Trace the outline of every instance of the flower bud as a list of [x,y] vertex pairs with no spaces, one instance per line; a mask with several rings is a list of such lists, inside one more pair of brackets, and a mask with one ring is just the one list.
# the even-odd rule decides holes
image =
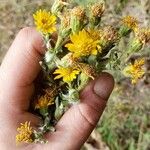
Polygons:
[[104,47],[110,44],[111,43],[117,42],[115,41],[118,40],[118,36],[117,32],[114,28],[110,26],[106,26],[106,28],[105,26],[102,32],[101,30],[101,45]]
[[87,23],[86,15],[85,11],[82,7],[78,6],[78,7],[73,8],[71,14],[71,23],[70,21],[72,31],[74,34],[77,33],[84,28],[84,27]]
[[77,63],[74,65],[80,69],[78,70],[82,70],[80,71],[90,78],[94,80],[94,79],[96,75],[95,68],[90,65],[83,63]]
[[130,42],[129,47],[127,51],[128,51],[128,55],[130,55],[132,53],[140,51],[144,46],[145,44],[150,43],[150,29],[138,29],[135,33],[135,38]]
[[97,3],[99,4],[95,4],[90,7],[90,24],[91,28],[93,28],[98,25],[99,25],[99,24],[101,20],[101,18],[105,10],[105,8],[104,3]]
[[64,0],[55,0],[54,4],[52,5],[51,12],[55,15],[59,15],[62,11],[64,7],[68,5],[68,3]]
[[96,71],[94,67],[90,65],[84,63],[80,63],[76,62],[75,64],[74,62],[74,66],[80,70],[81,72],[79,79],[80,79],[80,86],[79,84],[78,89],[79,91],[83,89],[87,84],[90,78],[94,80],[96,76]]
[[107,55],[107,54],[109,51],[114,45],[114,44],[118,39],[118,34],[116,30],[112,27],[111,26],[107,26],[105,27],[104,28],[104,29],[100,31],[101,36],[100,41],[100,45],[102,49],[102,55],[100,56],[104,56]]
[[119,31],[119,33],[121,36],[125,36],[129,34],[132,30],[135,31],[138,29],[138,23],[137,19],[131,16],[127,16],[122,19],[122,23],[121,27]]
[[67,14],[64,14],[61,19],[61,24],[59,32],[59,35],[63,38],[65,38],[69,36],[71,32],[70,23],[70,16],[67,16]]
[[138,29],[136,33],[136,37],[140,40],[139,41],[145,45],[146,43],[150,43],[150,28],[145,28],[141,29]]

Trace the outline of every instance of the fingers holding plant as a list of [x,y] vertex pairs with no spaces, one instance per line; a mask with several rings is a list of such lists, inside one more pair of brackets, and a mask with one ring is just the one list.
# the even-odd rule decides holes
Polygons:
[[[74,109],[75,105],[80,105],[80,93],[86,86],[90,80],[94,80],[93,83],[103,71],[116,72],[123,72],[125,76],[131,78],[133,84],[136,84],[145,74],[144,66],[145,62],[143,58],[128,63],[126,60],[134,53],[140,53],[145,45],[150,42],[150,32],[149,28],[141,28],[136,18],[129,16],[123,18],[119,25],[115,27],[108,25],[102,21],[102,17],[106,8],[105,7],[104,3],[90,4],[86,7],[69,3],[60,0],[56,0],[50,11],[45,10],[38,10],[33,16],[37,31],[39,31],[42,36],[46,50],[43,59],[37,59],[36,64],[32,66],[36,73],[30,82],[26,83],[31,83],[39,71],[38,61],[41,66],[43,71],[42,76],[38,81],[32,104],[32,112],[33,112],[43,118],[43,124],[29,136],[29,140],[16,140],[19,142],[47,142],[43,140],[45,133],[57,131],[57,125],[56,125],[65,112],[69,110],[70,106]],[[119,42],[131,33],[133,34],[133,37],[125,50],[119,51]],[[26,122],[20,126],[26,126],[30,129],[30,122]],[[53,38],[55,33],[58,35],[56,40]],[[89,105],[92,105],[91,101]],[[95,108],[97,106],[93,104]]]

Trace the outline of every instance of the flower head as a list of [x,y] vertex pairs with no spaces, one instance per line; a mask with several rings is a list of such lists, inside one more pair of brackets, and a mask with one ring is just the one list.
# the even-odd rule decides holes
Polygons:
[[134,30],[135,31],[138,27],[138,22],[136,18],[131,16],[125,16],[122,20],[123,25],[126,26],[130,29]]
[[110,26],[107,26],[103,28],[103,31],[101,28],[100,33],[100,45],[102,53],[101,53],[102,55],[100,56],[106,56],[112,47],[114,47],[114,43],[117,42],[119,35],[118,37],[118,32],[114,28]]
[[90,34],[85,30],[80,31],[78,34],[74,34],[70,36],[71,42],[73,43],[69,43],[64,46],[67,47],[69,51],[71,51],[72,52],[74,57],[77,58],[79,58],[83,56],[96,55],[97,55],[98,51],[100,47],[99,46],[99,40],[96,40],[90,36]]
[[138,83],[137,82],[139,78],[140,80],[145,73],[144,68],[143,70],[144,63],[145,65],[145,61],[142,57],[142,59],[135,60],[134,64],[131,64],[126,67],[123,71],[124,75],[131,78],[132,80],[132,84]]
[[142,50],[142,49],[145,45],[146,44],[150,44],[150,28],[138,28],[135,32],[135,37],[131,42],[128,49],[128,53],[138,52],[138,51]]
[[51,98],[48,94],[44,94],[46,95],[40,97],[37,102],[35,106],[35,109],[40,109],[47,108],[49,106],[54,104],[54,98]]
[[75,63],[74,65],[80,70],[82,70],[80,71],[86,75],[86,76],[92,78],[94,81],[94,79],[96,75],[96,73],[94,67],[91,66],[87,64],[83,63]]
[[62,15],[64,16],[61,16],[61,20],[60,18],[61,22],[60,27],[59,34],[64,38],[69,36],[71,32],[70,21],[70,16],[68,16],[68,12],[67,12]]
[[91,9],[92,15],[95,17],[101,17],[104,12],[105,8],[104,4],[102,3],[98,3],[97,5],[97,3],[93,5],[92,4]]
[[106,41],[108,43],[112,43],[116,42],[118,38],[118,34],[116,30],[111,26],[107,26],[102,29],[104,30],[99,31],[101,35],[100,38],[101,36],[101,41]]
[[81,72],[75,68],[70,67],[66,68],[61,67],[57,69],[56,69],[54,73],[55,74],[59,74],[54,78],[57,79],[63,78],[63,81],[67,83],[69,83],[73,81],[75,78],[76,80],[76,76]]
[[86,13],[84,8],[80,6],[76,6],[78,7],[74,7],[71,12],[70,26],[72,30],[72,33],[77,33],[84,28],[88,21],[87,20]]
[[150,42],[150,28],[144,28],[142,29],[138,29],[136,33],[136,38],[139,39],[142,44],[145,44]]
[[17,144],[21,142],[32,143],[33,141],[33,136],[32,138],[33,132],[33,130],[31,126],[30,127],[30,122],[27,122],[27,121],[23,124],[22,122],[21,125],[18,129],[17,127],[17,131],[20,133],[17,135],[16,136],[16,142]]
[[43,34],[47,34],[52,33],[56,31],[56,25],[55,27],[56,23],[56,17],[52,14],[50,14],[52,13],[45,10],[46,9],[42,10],[41,9],[39,10],[34,14],[33,15],[35,23],[37,30],[43,33]]
[[85,10],[80,6],[73,8],[72,11],[72,15],[76,17],[80,20],[84,20],[85,16]]

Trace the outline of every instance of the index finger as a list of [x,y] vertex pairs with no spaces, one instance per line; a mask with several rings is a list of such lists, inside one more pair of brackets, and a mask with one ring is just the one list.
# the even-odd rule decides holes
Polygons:
[[25,86],[31,84],[36,77],[40,69],[39,60],[40,60],[42,55],[44,52],[44,46],[42,36],[32,28],[26,27],[19,32],[17,36],[7,53],[3,61],[0,69],[1,73],[0,77],[1,79],[0,81],[5,83],[7,86],[7,82],[9,85],[18,86]]
[[1,106],[7,110],[8,106],[10,107],[10,106],[16,110],[16,109],[23,110],[27,110],[29,106],[30,102],[30,99],[32,95],[34,90],[34,86],[33,82],[36,78],[41,68],[39,64],[40,59],[41,59],[44,52],[44,46],[42,37],[35,29],[27,27],[27,28],[22,29],[18,34],[10,48],[7,53],[4,59],[0,68],[0,100]]

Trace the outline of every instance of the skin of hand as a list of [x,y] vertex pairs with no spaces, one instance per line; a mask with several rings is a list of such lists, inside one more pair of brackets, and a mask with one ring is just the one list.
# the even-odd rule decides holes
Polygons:
[[16,129],[20,126],[20,123],[24,123],[26,121],[30,121],[32,126],[36,127],[41,122],[40,118],[28,112],[28,110],[31,98],[34,92],[34,82],[41,68],[39,62],[43,55],[45,51],[43,41],[41,36],[34,28],[26,27],[19,32],[17,36],[6,55],[0,67],[0,149],[3,150],[42,150],[79,150],[87,139],[92,131],[95,127],[105,108],[108,99],[111,93],[114,86],[114,82],[113,78],[110,74],[106,73],[102,73],[96,80],[90,81],[86,88],[81,92],[80,97],[80,103],[73,106],[65,113],[56,126],[56,132],[52,133],[46,133],[45,138],[49,141],[46,145],[38,144],[23,144],[16,146],[15,137],[17,133]]

